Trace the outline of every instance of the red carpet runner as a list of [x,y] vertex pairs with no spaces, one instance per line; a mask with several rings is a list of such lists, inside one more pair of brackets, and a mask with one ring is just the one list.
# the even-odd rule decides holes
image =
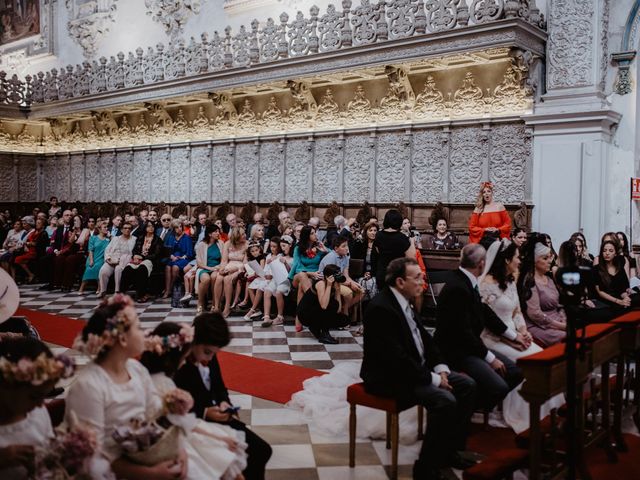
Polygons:
[[[231,390],[280,403],[285,403],[290,400],[292,394],[302,389],[302,381],[324,373],[316,370],[264,359],[255,358],[229,352],[219,352],[218,357],[227,387]],[[85,325],[84,321],[47,313],[41,311],[19,308],[15,315],[26,316],[36,328],[43,339],[47,342],[66,347],[71,347],[76,336]]]

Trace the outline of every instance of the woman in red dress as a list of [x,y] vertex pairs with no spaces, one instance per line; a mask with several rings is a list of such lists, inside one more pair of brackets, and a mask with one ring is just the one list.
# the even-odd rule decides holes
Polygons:
[[469,220],[469,243],[480,243],[481,239],[485,236],[493,239],[508,238],[511,230],[511,220],[503,204],[493,200],[493,186],[491,182],[483,182],[476,203],[476,207]]

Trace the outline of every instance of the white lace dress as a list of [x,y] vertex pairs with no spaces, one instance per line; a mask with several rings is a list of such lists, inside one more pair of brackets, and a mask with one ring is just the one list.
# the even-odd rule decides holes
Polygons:
[[[132,419],[154,420],[162,413],[162,401],[146,368],[136,360],[129,359],[125,365],[131,379],[123,384],[115,383],[103,368],[92,362],[82,370],[68,392],[66,400],[66,416],[74,411],[78,419],[95,429],[99,441],[103,446],[103,455],[111,463],[122,455],[121,447],[112,439],[112,434],[116,427],[127,424]],[[223,465],[216,475],[207,459],[203,458],[195,448],[184,442],[184,447],[188,456],[188,480],[218,479],[227,467]]]
[[[53,430],[48,412],[45,407],[38,407],[27,414],[26,418],[15,423],[7,425],[0,425],[0,448],[7,447],[13,445],[29,445],[38,448],[38,447],[45,448],[54,436]],[[0,478],[4,480],[26,480],[29,476],[26,468],[19,466],[0,469]]]
[[[508,283],[506,291],[502,291],[497,284],[485,279],[480,286],[480,293],[483,301],[491,308],[507,327],[515,331],[519,331],[526,326],[524,318],[521,312],[519,299],[515,282]],[[520,395],[521,384],[507,395],[503,401],[503,419],[517,434],[529,428],[529,404]],[[519,358],[524,357],[542,351],[541,347],[533,342],[526,350],[521,351],[502,341],[501,337],[497,336],[485,329],[481,335],[484,344],[491,350],[502,354],[514,362]],[[553,408],[557,408],[564,404],[564,395],[560,394],[553,397],[542,405],[540,413],[542,418],[547,415]]]

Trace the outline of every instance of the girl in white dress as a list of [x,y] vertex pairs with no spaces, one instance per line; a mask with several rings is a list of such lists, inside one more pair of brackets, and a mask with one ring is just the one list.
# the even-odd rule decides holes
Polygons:
[[[520,261],[519,251],[516,244],[507,239],[494,242],[488,249],[485,269],[480,281],[480,293],[483,300],[491,308],[507,327],[507,332],[502,336],[497,336],[486,329],[481,333],[481,338],[488,349],[502,354],[514,361],[518,359],[541,351],[541,347],[534,343],[532,337],[528,331],[521,310],[515,279],[519,271]],[[506,422],[517,434],[529,428],[529,404],[518,394],[521,386],[511,391],[503,401],[503,417]],[[545,403],[541,408],[541,418],[549,414],[552,409],[560,407],[564,402],[564,395],[557,395]]]
[[74,344],[74,348],[96,358],[82,370],[69,390],[66,400],[66,415],[68,420],[73,411],[78,419],[94,429],[105,456],[117,477],[131,480],[205,478],[196,476],[191,470],[194,462],[182,448],[177,451],[174,459],[151,466],[138,465],[126,458],[112,436],[117,427],[128,425],[132,419],[155,420],[162,411],[162,402],[145,367],[136,360],[144,351],[144,337],[132,299],[126,295],[116,294],[97,308]]
[[[242,472],[247,466],[246,442],[244,432],[233,429],[225,425],[207,422],[197,418],[194,414],[170,414],[166,416],[171,423],[180,427],[187,433],[185,447],[190,459],[196,456],[202,459],[205,465],[200,469],[208,480],[244,480]],[[147,341],[147,349],[140,361],[148,370],[158,393],[162,398],[178,388],[171,378],[190,351],[190,345],[193,339],[193,328],[171,322],[163,322],[154,329]],[[190,464],[190,472],[194,471]],[[189,393],[183,392],[190,397]]]
[[[284,322],[284,316],[285,298],[290,292],[291,286],[288,276],[293,260],[291,253],[293,241],[292,237],[288,235],[284,235],[281,237],[273,237],[270,241],[270,248],[271,252],[267,259],[267,264],[265,272],[267,272],[266,283],[264,286],[264,315],[261,327],[267,327],[274,325],[282,325]],[[277,316],[272,320],[270,316],[271,308],[271,298],[275,296],[277,308]],[[281,273],[286,273],[285,279],[279,283],[275,279],[274,271],[281,268]]]
[[47,410],[43,405],[45,397],[55,386],[56,382],[61,378],[70,376],[73,371],[72,364],[67,357],[55,357],[45,344],[35,339],[18,337],[0,341],[0,477],[4,480],[27,479],[34,466],[36,448],[46,448],[54,435],[50,417]]

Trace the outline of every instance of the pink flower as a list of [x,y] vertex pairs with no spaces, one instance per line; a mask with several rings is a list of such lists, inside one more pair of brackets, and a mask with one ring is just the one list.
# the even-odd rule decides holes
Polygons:
[[179,415],[186,415],[193,408],[194,402],[190,393],[181,389],[175,389],[165,393],[164,400],[165,406],[169,413]]

